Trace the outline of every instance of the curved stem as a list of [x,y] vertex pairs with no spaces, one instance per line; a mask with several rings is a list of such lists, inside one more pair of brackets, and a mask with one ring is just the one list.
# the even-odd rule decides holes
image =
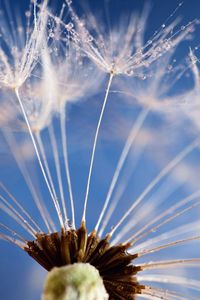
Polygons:
[[110,233],[112,236],[114,233],[118,228],[127,218],[133,211],[141,202],[145,197],[161,180],[163,178],[167,175],[190,153],[198,146],[200,142],[200,138],[199,137],[196,139],[179,153],[175,158],[170,161],[162,170],[150,183],[136,200],[122,217],[119,221],[113,228]]
[[83,212],[82,221],[86,222],[85,221],[86,213],[88,198],[89,191],[91,178],[93,166],[95,154],[98,137],[100,127],[104,112],[108,97],[110,89],[114,75],[115,74],[111,73],[109,79],[105,95],[104,99],[103,104],[98,122],[96,131],[93,145],[91,159],[90,163],[88,179],[87,183],[85,199],[84,204],[84,208]]
[[144,122],[149,111],[145,109],[140,113],[140,114],[133,126],[131,131],[126,142],[122,152],[115,171],[113,176],[105,202],[101,213],[97,223],[95,227],[96,232],[97,231],[104,215],[109,203],[114,190],[120,174],[128,155],[131,148]]
[[72,217],[72,228],[76,229],[75,228],[75,219],[74,202],[72,188],[70,172],[68,154],[67,139],[66,120],[66,116],[65,111],[62,111],[61,109],[60,114],[61,132],[62,145],[64,158],[65,171],[66,175],[68,188],[70,201]]
[[59,205],[57,199],[55,199],[49,184],[45,170],[43,166],[43,165],[38,149],[33,133],[31,127],[23,104],[20,97],[18,89],[15,89],[15,93],[17,98],[22,112],[31,138],[35,151],[38,161],[40,168],[47,186],[49,192],[55,206],[58,216],[61,226],[64,227],[62,216]]

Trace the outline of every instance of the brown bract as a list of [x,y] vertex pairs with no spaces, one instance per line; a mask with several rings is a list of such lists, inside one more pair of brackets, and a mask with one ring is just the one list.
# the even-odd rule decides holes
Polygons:
[[138,255],[137,254],[131,255],[127,251],[131,244],[120,244],[116,246],[111,246],[109,242],[110,236],[108,235],[103,239],[98,238],[98,237],[94,231],[88,235],[86,227],[83,221],[81,227],[77,230],[72,229],[66,230],[61,229],[61,233],[56,232],[51,234],[38,234],[36,240],[27,242],[27,246],[23,249],[41,265],[48,271],[55,267],[59,267],[79,262],[85,263],[89,263],[97,268],[102,278],[110,300],[121,300],[134,300],[136,294],[140,294],[145,287],[137,282],[136,277],[137,272],[142,269],[133,265],[132,262]]

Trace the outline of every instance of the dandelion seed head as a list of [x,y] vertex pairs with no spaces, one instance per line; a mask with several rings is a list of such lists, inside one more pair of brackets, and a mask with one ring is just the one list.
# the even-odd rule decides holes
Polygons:
[[[3,88],[17,89],[22,86],[22,85],[31,74],[38,60],[39,50],[42,46],[45,30],[47,18],[47,14],[45,9],[46,5],[46,0],[37,16],[36,24],[31,28],[28,23],[26,28],[21,26],[17,18],[16,21],[11,20],[10,27],[8,21],[3,16],[1,19],[1,33],[0,40],[1,44],[0,55],[0,87]],[[26,12],[26,17],[29,19]]]
[[142,107],[147,109],[153,113],[162,114],[162,117],[166,117],[170,115],[173,110],[175,115],[181,101],[175,97],[170,97],[169,94],[177,83],[179,75],[183,71],[175,66],[176,62],[173,58],[174,52],[163,55],[164,56],[158,60],[160,61],[154,63],[151,67],[145,74],[145,80],[141,80],[141,78],[131,78],[127,80],[126,78],[119,78],[116,85],[120,89],[113,91],[121,97],[123,101],[127,101],[131,106],[131,102],[135,103],[135,106]]
[[80,49],[90,59],[103,71],[107,73],[112,73],[117,76],[121,74],[138,77],[145,80],[145,72],[150,66],[154,62],[164,55],[165,53],[173,51],[179,43],[188,37],[190,32],[192,32],[197,21],[191,22],[177,30],[177,20],[168,25],[164,24],[159,30],[155,32],[151,39],[146,42],[144,39],[144,35],[148,13],[146,9],[140,16],[134,15],[130,16],[128,20],[123,19],[119,21],[117,28],[111,28],[109,32],[106,33],[100,22],[91,14],[87,11],[87,19],[85,20],[80,19],[74,10],[70,1],[66,1],[72,16],[74,26],[67,27],[71,35],[71,38]]
[[83,98],[86,94],[91,97],[101,84],[103,77],[99,72],[90,66],[90,64],[85,64],[81,57],[75,58],[77,54],[74,50],[70,50],[68,54],[64,56],[60,54],[59,58],[55,57],[47,47],[42,50],[41,57],[41,65],[35,73],[35,80],[28,81],[27,83],[21,91],[25,100],[24,104],[30,121],[35,132],[40,131],[47,127],[55,115],[60,114],[65,108],[65,104],[69,105]]

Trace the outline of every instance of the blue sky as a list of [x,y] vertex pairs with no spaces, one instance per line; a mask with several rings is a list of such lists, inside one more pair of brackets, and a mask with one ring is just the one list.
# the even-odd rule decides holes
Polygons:
[[[88,223],[91,228],[95,224],[96,216],[100,211],[114,170],[133,119],[137,117],[140,109],[127,102],[122,102],[120,96],[112,94],[110,98],[103,123],[96,156],[89,202],[88,214],[90,218]],[[81,211],[85,189],[85,183],[87,178],[91,145],[102,99],[104,95],[106,83],[105,79],[95,97],[76,103],[69,108],[68,115],[69,147],[70,163],[78,220],[81,216]],[[159,134],[158,129],[167,133],[166,143],[159,142],[160,134],[153,145],[149,144],[141,155],[130,176],[126,192],[121,204],[115,214],[110,225],[123,213],[145,186],[159,171],[168,159],[178,152],[180,147],[190,140],[194,133],[183,136],[185,128],[181,127],[181,123],[165,119],[153,113],[144,126]],[[39,299],[42,287],[45,271],[25,253],[19,249],[3,241],[0,241],[0,299],[5,300],[32,300]],[[164,23],[170,21],[169,17],[179,5],[180,1],[164,1],[154,0],[148,2],[141,0],[90,0],[89,3],[92,11],[96,14],[103,14],[103,21],[108,27],[108,19],[116,23],[121,14],[125,16],[132,12],[141,11],[146,3],[150,3],[151,8],[146,29],[146,40]],[[0,178],[25,205],[30,211],[32,215],[39,218],[27,188],[17,166],[11,156],[4,139],[1,137],[2,145],[0,152]],[[185,0],[181,6],[175,13],[172,19],[181,16],[181,24],[186,24],[196,18],[200,18],[200,2],[196,0]],[[188,53],[189,45],[193,48],[199,45],[200,41],[198,37],[199,30],[198,28],[194,39],[183,44],[174,55],[181,60]],[[34,178],[38,176],[38,184],[46,201],[48,195],[43,187],[36,160],[28,164]],[[180,188],[174,191],[173,198],[168,197],[168,204],[179,199],[188,193],[182,181]],[[22,12],[27,6],[28,1],[10,1],[10,9],[14,11],[15,6]],[[186,76],[176,88],[181,90],[191,85],[191,78]],[[133,153],[127,162],[123,177],[126,178],[127,171],[137,157],[137,153]],[[187,162],[189,165],[198,164],[199,154],[197,150]],[[80,7],[80,0],[75,0],[74,6],[79,15],[84,11]],[[14,223],[6,217],[2,217],[11,227]],[[195,181],[190,186],[188,183],[188,190],[195,190]],[[7,0],[0,0],[0,9],[4,9],[3,3]],[[169,186],[176,181],[173,177],[169,179]],[[161,159],[161,165],[156,163],[157,158]],[[51,153],[48,154],[52,163]],[[53,214],[53,207],[49,209]]]

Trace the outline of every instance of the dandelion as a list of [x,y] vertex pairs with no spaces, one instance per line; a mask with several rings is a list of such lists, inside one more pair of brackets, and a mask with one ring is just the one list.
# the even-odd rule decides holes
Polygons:
[[[92,95],[98,86],[102,76],[99,75],[97,71],[91,69],[90,65],[86,64],[82,65],[82,61],[80,57],[75,58],[76,53],[71,49],[65,53],[64,57],[57,58],[56,63],[52,61],[50,54],[50,49],[43,50],[41,62],[42,64],[42,78],[33,85],[35,86],[30,86],[29,89],[25,88],[25,95],[22,96],[27,99],[25,103],[26,111],[30,111],[28,115],[32,130],[35,132],[37,141],[42,154],[49,181],[54,194],[54,198],[57,198],[54,185],[51,176],[44,149],[41,132],[47,127],[49,133],[51,146],[54,154],[54,158],[57,176],[59,182],[60,192],[63,208],[65,212],[65,225],[67,226],[67,214],[64,201],[64,194],[61,179],[61,173],[58,150],[54,129],[51,123],[51,121],[54,115],[59,114],[60,118],[61,141],[63,150],[65,170],[70,197],[72,212],[72,226],[75,227],[75,221],[73,199],[67,150],[66,116],[65,112],[67,104],[74,102],[85,94]],[[86,80],[89,82],[84,85],[82,85],[82,80]],[[90,74],[87,73],[90,68]]]
[[1,42],[0,65],[0,84],[1,88],[9,88],[18,90],[23,84],[30,75],[34,68],[37,62],[38,54],[40,50],[44,36],[46,25],[46,17],[45,8],[47,3],[45,1],[41,9],[39,16],[36,16],[36,12],[34,8],[34,26],[33,31],[29,25],[30,21],[29,19],[30,11],[27,12],[27,28],[26,32],[19,22],[11,20],[11,31],[9,35],[9,25],[7,21],[2,15],[1,20]]
[[[20,98],[19,89],[31,74],[36,64],[38,56],[39,51],[42,46],[42,43],[45,32],[47,18],[47,14],[45,10],[47,4],[46,0],[41,8],[39,16],[37,16],[36,9],[36,2],[34,2],[34,27],[31,33],[30,31],[30,18],[30,11],[26,13],[28,19],[27,24],[27,30],[25,31],[21,30],[21,26],[18,26],[16,32],[15,25],[16,24],[12,24],[10,35],[9,34],[7,38],[7,30],[6,21],[2,26],[3,31],[1,36],[1,40],[3,45],[1,48],[1,58],[0,63],[1,67],[0,74],[0,78],[1,88],[6,88],[14,90],[16,97],[18,101],[29,131],[38,159],[40,166],[45,178],[46,176],[32,131],[30,125],[23,103]],[[17,39],[18,32],[21,38]],[[47,179],[46,181],[48,188],[49,186]]]
[[124,19],[120,20],[118,26],[110,29],[107,34],[101,24],[90,12],[87,12],[87,18],[79,18],[72,6],[72,1],[66,0],[72,16],[72,22],[70,27],[66,25],[66,29],[71,33],[71,37],[74,42],[83,52],[87,56],[103,71],[110,74],[119,75],[121,74],[143,78],[144,74],[144,69],[146,69],[160,57],[161,57],[166,53],[172,51],[181,41],[185,39],[187,35],[193,31],[196,21],[191,22],[184,26],[184,30],[176,29],[177,21],[172,22],[170,25],[162,24],[161,28],[155,32],[151,39],[144,43],[144,33],[146,22],[148,15],[148,8],[145,8],[141,16],[133,15],[129,17],[126,22]]
[[[86,209],[88,200],[89,190],[95,154],[98,136],[105,109],[113,79],[117,75],[126,75],[138,77],[145,80],[144,70],[150,66],[154,62],[168,52],[172,51],[188,34],[194,30],[194,23],[190,23],[184,26],[184,31],[180,30],[174,31],[174,27],[178,24],[175,22],[166,27],[165,23],[161,26],[161,30],[156,31],[150,40],[146,44],[144,41],[144,32],[141,28],[145,28],[145,24],[147,17],[147,10],[144,10],[143,14],[140,18],[134,15],[129,19],[126,24],[123,20],[118,28],[111,29],[105,37],[98,23],[93,15],[87,15],[87,20],[89,20],[89,24],[84,19],[80,19],[72,7],[72,1],[66,0],[68,6],[72,17],[73,23],[71,23],[64,26],[69,31],[74,42],[88,58],[92,60],[100,69],[109,74],[109,78],[104,99],[95,134],[88,177],[88,181],[86,189],[85,202],[83,216],[83,220],[85,219]],[[122,157],[126,155],[130,142],[128,141],[123,154]],[[145,111],[144,114],[138,121],[139,124],[147,113]],[[106,208],[110,196],[109,195],[105,205]],[[118,164],[123,164],[123,158]],[[76,28],[74,31],[73,27],[74,22]],[[113,179],[115,182],[115,177]]]
[[[176,67],[169,68],[176,48],[194,29],[195,21],[186,25],[183,30],[177,29],[177,23],[164,24],[146,44],[143,40],[147,15],[145,10],[141,17],[134,15],[125,25],[122,21],[118,29],[111,29],[109,33],[98,28],[94,15],[88,15],[89,24],[76,14],[71,2],[67,0],[68,9],[71,15],[70,23],[66,23],[66,7],[64,3],[58,16],[53,16],[46,2],[41,5],[34,3],[33,14],[33,30],[21,53],[13,56],[12,63],[7,63],[7,54],[2,45],[2,87],[6,96],[15,93],[6,111],[10,117],[6,122],[7,118],[2,115],[0,120],[4,139],[7,143],[35,203],[40,219],[31,213],[23,199],[26,193],[16,196],[5,183],[6,179],[1,181],[0,208],[5,218],[10,218],[9,224],[2,220],[0,238],[10,242],[24,251],[48,272],[42,296],[42,300],[56,300],[79,299],[83,300],[132,299],[199,299],[199,271],[200,261],[198,250],[200,237],[199,232],[200,224],[199,220],[200,190],[193,180],[196,176],[194,164],[200,143],[199,134],[193,140],[188,132],[183,133],[181,128],[176,128],[179,141],[173,141],[173,136],[168,127],[175,114],[186,120],[180,113],[178,108],[184,108],[183,95],[170,96],[170,87],[165,81],[167,68],[169,79]],[[79,121],[78,132],[79,146],[87,139],[88,125],[86,121],[80,123],[84,109],[93,117],[91,112],[96,104],[94,100],[102,94],[102,81],[105,76],[98,73],[108,73],[109,77],[92,148],[92,153],[89,164],[89,173],[86,179],[86,192],[73,189],[78,180],[84,182],[82,168],[88,155],[74,155],[70,151],[73,145],[69,129],[73,121]],[[117,104],[123,112],[123,121],[129,123],[129,132],[122,148],[115,144],[116,152],[105,143],[111,153],[109,160],[117,166],[110,176],[109,163],[100,160],[96,173],[101,187],[95,200],[91,205],[91,215],[88,200],[92,179],[96,179],[94,161],[102,125],[102,134],[107,134],[117,121],[122,128],[120,119],[110,118],[114,112]],[[191,50],[190,55],[192,74],[195,80],[192,92],[185,91],[185,97],[198,92],[198,69],[194,55]],[[25,158],[23,149],[31,145],[36,155]],[[76,194],[84,198],[82,211],[74,199]],[[78,162],[80,167],[77,173],[70,166]],[[14,120],[19,124],[19,130],[12,132]],[[120,83],[126,77],[128,84],[122,89]],[[107,125],[105,130],[102,123],[103,116]],[[81,210],[80,225],[76,225]],[[34,184],[35,176],[39,182],[38,186]],[[39,191],[39,184],[43,184],[43,191]],[[114,100],[107,104],[109,95]],[[105,106],[111,106],[105,114]],[[38,162],[34,169],[35,156]],[[108,141],[113,143],[112,134]],[[12,106],[16,113],[10,113]],[[170,144],[172,151],[166,151]],[[162,141],[163,136],[167,137],[167,141]],[[90,216],[94,223],[90,225]],[[115,84],[116,90],[110,89]],[[78,111],[78,119],[74,117]],[[12,228],[17,223],[17,229]],[[106,185],[101,177],[105,178]]]

